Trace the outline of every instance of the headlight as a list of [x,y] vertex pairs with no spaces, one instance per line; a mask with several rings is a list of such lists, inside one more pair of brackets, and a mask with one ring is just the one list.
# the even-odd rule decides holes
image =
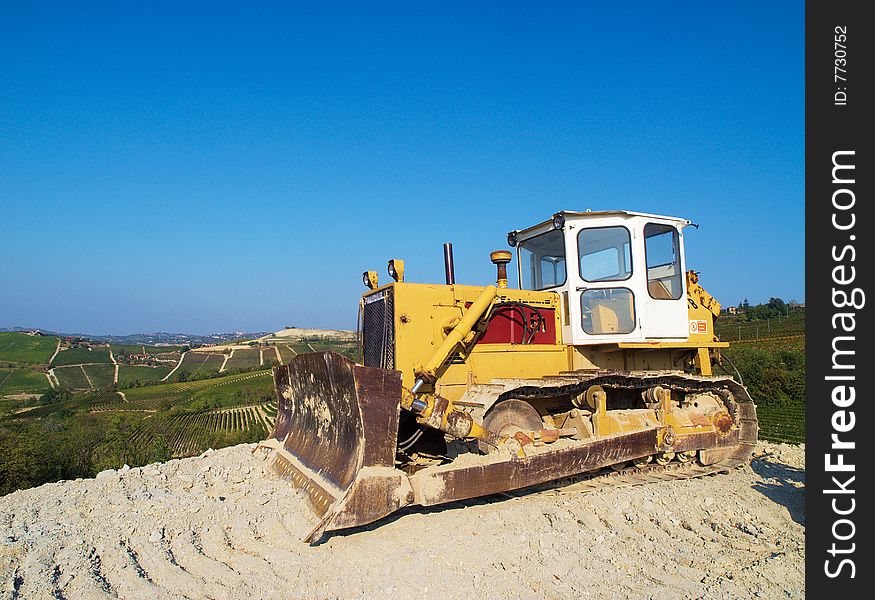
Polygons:
[[404,277],[404,261],[400,259],[392,259],[388,261],[388,273],[391,278],[398,282],[402,282]]
[[553,225],[554,229],[562,229],[565,223],[565,219],[563,215],[558,214],[553,216]]
[[376,271],[365,271],[362,276],[363,284],[368,288],[372,290],[378,288],[378,277]]

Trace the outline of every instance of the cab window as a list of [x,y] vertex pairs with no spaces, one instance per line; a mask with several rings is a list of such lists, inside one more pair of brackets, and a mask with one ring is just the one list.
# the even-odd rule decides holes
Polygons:
[[518,243],[518,254],[520,274],[520,289],[541,290],[562,285],[566,282],[566,268],[564,238],[562,230],[553,230]]
[[621,226],[582,229],[578,235],[578,253],[580,260],[580,274],[583,279],[590,282],[617,281],[628,279],[632,273],[631,250],[631,237],[628,229]]
[[678,231],[674,226],[661,224],[649,223],[644,226],[645,249],[648,285],[648,292],[651,297],[658,300],[677,300],[681,298],[683,292],[682,287]]
[[617,287],[615,288],[597,288],[584,291],[581,295],[581,305],[582,327],[585,333],[593,335],[628,334],[636,329],[636,321],[633,292],[627,288]]

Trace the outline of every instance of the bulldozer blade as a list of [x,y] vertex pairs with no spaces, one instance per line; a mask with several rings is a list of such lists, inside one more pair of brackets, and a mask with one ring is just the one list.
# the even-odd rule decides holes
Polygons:
[[374,522],[413,501],[412,490],[405,474],[394,468],[402,389],[400,372],[358,365],[333,351],[299,354],[287,365],[276,366],[273,370],[278,407],[277,419],[269,438],[258,445],[256,451],[266,452],[274,471],[306,492],[321,522],[304,540],[312,543],[319,539],[324,531],[358,526]]

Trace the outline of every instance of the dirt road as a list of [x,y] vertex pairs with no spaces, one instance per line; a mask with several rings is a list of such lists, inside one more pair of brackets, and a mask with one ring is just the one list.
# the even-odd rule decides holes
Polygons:
[[582,493],[561,489],[452,505],[441,509],[409,509],[377,526],[329,536],[312,548],[299,541],[315,523],[299,494],[264,468],[261,460],[251,454],[251,444],[209,452],[202,457],[101,474],[97,479],[53,484],[0,497],[0,598],[392,598],[475,597],[498,598],[799,598],[803,597],[804,509],[804,448],[761,444],[751,465],[720,476]]

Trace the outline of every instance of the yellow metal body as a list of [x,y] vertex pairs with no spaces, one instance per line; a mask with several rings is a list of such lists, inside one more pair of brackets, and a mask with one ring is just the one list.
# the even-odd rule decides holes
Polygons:
[[[494,296],[488,298],[488,304],[511,301],[522,302],[537,307],[554,309],[556,330],[561,330],[559,295],[551,292],[538,292],[483,286],[393,283],[395,346],[395,369],[401,372],[403,387],[412,388],[419,373],[429,373],[431,380],[426,390],[452,400],[460,399],[471,385],[509,377],[534,379],[567,370],[570,364],[569,347],[561,343],[550,345],[478,344],[471,348],[467,346],[476,334],[476,330],[460,335],[466,328],[457,329],[466,313],[474,315],[486,301],[474,306],[484,292],[494,292]],[[442,358],[447,348],[456,349],[447,363]]]
[[[711,350],[729,346],[715,337],[713,323],[720,306],[712,299],[708,304],[702,299],[711,297],[696,283],[695,296],[688,294],[691,331],[687,342],[633,342],[578,346],[562,343],[561,332],[566,313],[562,305],[563,297],[557,292],[522,290],[489,286],[422,284],[399,282],[389,284],[365,295],[393,287],[395,354],[395,369],[402,373],[402,386],[411,390],[418,379],[426,380],[422,392],[436,394],[451,401],[461,400],[472,385],[487,384],[498,379],[537,379],[570,371],[585,369],[684,371],[694,367],[700,375],[711,375]],[[559,337],[556,344],[471,344],[478,332],[477,327],[492,306],[506,302],[519,302],[538,308],[553,309],[553,328]]]

